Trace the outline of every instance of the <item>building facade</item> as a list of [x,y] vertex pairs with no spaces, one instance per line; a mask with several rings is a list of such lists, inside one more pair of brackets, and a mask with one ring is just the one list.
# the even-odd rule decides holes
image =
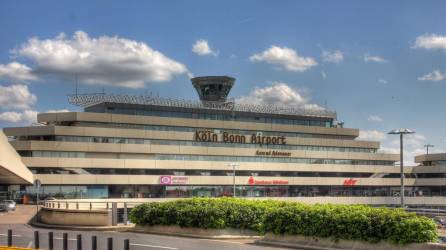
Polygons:
[[[39,126],[4,128],[5,133],[12,139],[11,144],[22,157],[23,161],[41,182],[43,195],[60,198],[134,198],[213,196],[232,196],[235,184],[236,196],[251,197],[294,197],[321,202],[337,199],[347,203],[398,204],[400,175],[397,163],[399,155],[379,153],[379,142],[358,140],[359,130],[345,127],[336,122],[336,113],[325,109],[305,109],[234,103],[227,96],[236,79],[229,77],[198,77],[191,80],[200,97],[200,101],[188,101],[146,96],[112,95],[98,94],[69,96],[71,103],[84,107],[84,112],[43,113],[38,115]],[[427,174],[418,176],[414,172],[417,167],[406,167],[406,190],[409,204],[439,205],[445,203],[444,179],[431,174],[439,169],[422,170]],[[32,195],[36,190],[28,185],[23,191]]]

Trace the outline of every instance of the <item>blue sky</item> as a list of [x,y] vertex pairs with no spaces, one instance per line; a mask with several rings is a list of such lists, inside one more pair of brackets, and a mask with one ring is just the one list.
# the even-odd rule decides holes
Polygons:
[[[415,130],[418,134],[408,139],[408,158],[424,151],[423,144],[434,143],[436,151],[446,151],[445,113],[446,73],[446,2],[440,1],[174,1],[1,1],[0,9],[0,127],[25,125],[31,123],[36,112],[67,109],[80,110],[67,103],[67,95],[74,92],[75,74],[80,82],[79,92],[84,93],[105,91],[111,93],[156,93],[162,96],[196,99],[196,94],[189,81],[189,75],[230,75],[238,79],[230,95],[237,99],[254,102],[290,105],[309,105],[315,103],[337,111],[339,119],[345,121],[346,127],[361,128],[363,138],[381,140],[386,151],[394,153],[397,148],[396,138],[382,134],[394,128],[405,127]],[[73,55],[70,60],[61,60],[65,54]]]

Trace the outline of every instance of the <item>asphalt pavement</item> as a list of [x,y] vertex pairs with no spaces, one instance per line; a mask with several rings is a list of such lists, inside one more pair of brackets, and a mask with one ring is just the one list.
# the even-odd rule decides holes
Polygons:
[[165,250],[206,250],[210,249],[233,250],[239,249],[242,250],[266,250],[279,249],[276,247],[271,247],[258,245],[254,244],[254,240],[217,240],[192,238],[169,236],[127,232],[103,231],[79,231],[36,228],[27,224],[28,220],[32,217],[32,207],[18,207],[15,212],[4,213],[0,213],[0,246],[7,244],[7,232],[10,228],[13,233],[13,245],[20,247],[34,247],[34,230],[39,232],[40,249],[48,249],[48,233],[53,231],[54,239],[54,250],[62,250],[62,241],[63,233],[68,233],[68,250],[77,250],[77,235],[82,235],[82,250],[91,250],[91,240],[92,236],[97,236],[98,250],[107,250],[107,238],[113,238],[113,250],[124,250],[124,240],[129,238],[130,244],[130,250],[152,250],[156,249]]
[[131,250],[150,250],[154,249],[167,250],[191,250],[212,249],[231,250],[235,249],[246,250],[270,250],[278,248],[256,245],[254,245],[253,240],[218,240],[178,237],[127,232],[97,231],[67,231],[52,229],[35,228],[29,225],[19,224],[2,224],[0,227],[0,245],[7,245],[7,229],[13,230],[13,245],[21,247],[34,247],[34,231],[39,231],[40,249],[47,249],[48,245],[48,232],[53,232],[54,236],[54,249],[62,249],[62,241],[63,233],[68,233],[68,249],[77,249],[77,234],[82,235],[82,243],[83,249],[87,250],[91,249],[91,240],[92,236],[97,236],[98,250],[107,250],[107,238],[113,238],[113,249],[118,250],[124,249],[124,240],[129,238]]

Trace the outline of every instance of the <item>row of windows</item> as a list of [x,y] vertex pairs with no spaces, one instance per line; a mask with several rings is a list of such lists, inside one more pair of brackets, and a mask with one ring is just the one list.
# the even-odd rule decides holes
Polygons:
[[[29,169],[35,174],[83,174],[106,175],[165,175],[188,176],[233,176],[233,170],[195,170],[173,169],[138,169],[90,168],[70,168],[30,167]],[[287,177],[346,177],[367,178],[373,175],[375,173],[347,172],[308,172],[286,171],[258,171],[236,170],[236,176],[242,176]]]
[[[69,185],[43,185],[39,191],[42,198],[50,197],[63,198],[154,198],[173,197],[210,197],[233,196],[233,186],[171,186],[149,185],[81,185],[77,186]],[[236,186],[236,195],[239,197],[315,197],[320,196],[335,197],[339,196],[368,197],[374,196],[395,197],[400,196],[400,187],[396,186],[385,187],[373,186]],[[446,187],[436,186],[430,186],[428,187],[421,186],[417,187],[405,187],[405,195],[409,197],[424,196],[446,196]],[[27,186],[25,193],[33,198],[38,190],[32,186]]]
[[[124,123],[111,123],[89,122],[76,122],[71,125],[79,126],[92,127],[121,128],[126,129],[135,129],[157,131],[163,131],[186,132],[192,132],[194,133],[198,130],[208,130],[216,132],[221,131],[225,131],[232,134],[249,135],[255,134],[260,131],[248,130],[226,129],[217,128],[209,129],[205,128],[189,127],[175,126],[153,125],[128,124]],[[348,140],[355,138],[353,136],[343,135],[314,134],[304,133],[290,132],[268,131],[261,131],[262,135],[267,136],[278,136],[308,138],[338,139],[344,139]]]
[[[41,167],[30,167],[29,169],[35,174],[83,174],[106,175],[165,175],[188,176],[233,176],[233,170],[209,170],[205,169],[199,170],[169,169],[139,169],[105,168],[63,168]],[[271,171],[235,170],[235,176],[250,176],[273,177],[341,177],[364,178],[372,177],[375,173],[371,172],[326,172],[292,171]],[[446,173],[405,173],[405,178],[446,178]],[[378,178],[400,178],[400,173],[381,173]]]
[[[222,156],[200,155],[187,155],[165,154],[146,154],[147,158],[143,158],[144,159],[161,160],[195,161],[216,161],[239,162],[255,162],[278,163],[291,163],[314,164],[333,164],[356,165],[381,165],[394,166],[394,161],[368,160],[335,159],[300,158],[276,157],[246,156]],[[98,154],[87,152],[54,151],[18,151],[21,156],[28,157],[51,157],[74,158],[94,158]],[[126,159],[132,159],[132,155],[138,159],[142,158],[143,154],[124,154]],[[113,153],[107,154],[108,158],[117,158],[121,156],[121,154],[116,154]]]
[[120,138],[108,137],[97,137],[75,136],[21,136],[18,140],[35,140],[54,141],[77,142],[107,143],[128,144],[141,144],[164,145],[189,146],[216,147],[225,147],[248,148],[276,149],[291,150],[320,151],[351,152],[376,153],[377,149],[373,148],[341,147],[323,146],[301,145],[288,145],[262,144],[240,143],[209,142],[188,141],[180,140],[171,140],[149,139]]
[[128,109],[122,108],[108,108],[106,112],[115,114],[138,115],[148,116],[169,117],[187,118],[194,119],[217,120],[250,122],[267,123],[277,124],[298,125],[313,126],[332,127],[332,121],[322,120],[298,119],[276,118],[266,117],[244,116],[231,115],[188,112],[169,111],[149,110]]
[[446,164],[446,160],[439,160],[437,161],[424,161],[423,164],[425,166],[445,166]]

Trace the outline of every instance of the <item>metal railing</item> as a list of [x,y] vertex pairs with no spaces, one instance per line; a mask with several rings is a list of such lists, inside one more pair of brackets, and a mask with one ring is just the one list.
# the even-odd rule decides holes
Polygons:
[[129,104],[148,105],[194,109],[226,110],[240,112],[250,112],[268,114],[277,114],[303,116],[309,116],[326,117],[336,119],[337,115],[335,111],[328,110],[324,108],[314,108],[285,106],[263,105],[228,102],[205,102],[170,98],[166,98],[150,95],[138,95],[120,94],[116,95],[112,94],[97,93],[93,94],[84,94],[68,95],[69,103],[82,107],[88,107],[103,103],[118,103]]
[[75,210],[108,210],[112,208],[113,204],[116,204],[117,208],[132,208],[145,202],[128,202],[106,201],[73,201],[55,200],[53,201],[47,201],[43,202],[43,207],[48,208],[54,209]]
[[145,202],[123,202],[109,201],[105,202],[89,201],[68,201],[57,200],[53,201],[46,201],[43,203],[43,207],[49,209],[71,210],[92,211],[106,211],[111,213],[112,217],[112,227],[120,224],[128,225],[130,222],[128,216],[132,208]]

